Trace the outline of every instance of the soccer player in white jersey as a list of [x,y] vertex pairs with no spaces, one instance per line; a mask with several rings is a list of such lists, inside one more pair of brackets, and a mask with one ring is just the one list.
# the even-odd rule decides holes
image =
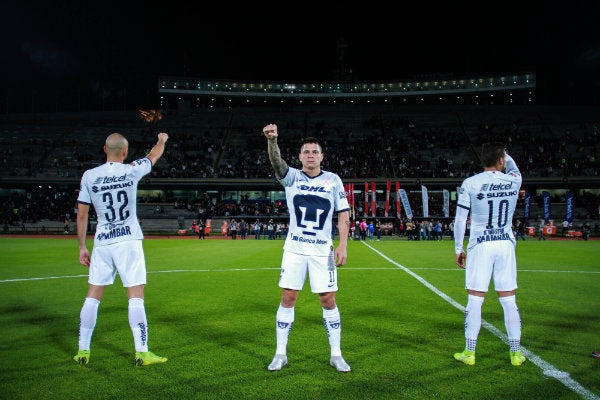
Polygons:
[[[465,271],[465,287],[468,293],[468,300],[464,315],[465,351],[454,354],[454,358],[468,365],[474,365],[477,340],[482,321],[481,315],[482,305],[492,277],[499,301],[503,308],[505,325],[509,341],[509,354],[512,365],[519,366],[526,360],[520,350],[521,328],[521,320],[515,297],[517,286],[515,246],[516,242],[511,226],[522,178],[515,161],[506,153],[504,143],[488,143],[483,145],[482,156],[485,171],[464,180],[458,192],[455,225],[455,246],[456,264]],[[466,225],[470,213],[470,233],[466,255],[463,247]]]
[[[79,352],[72,358],[81,365],[89,364],[91,339],[96,323],[99,305],[103,297],[106,285],[113,285],[117,272],[127,290],[128,300],[128,317],[134,340],[135,350],[135,365],[142,366],[166,362],[167,358],[161,357],[148,350],[148,327],[144,303],[144,289],[146,282],[146,267],[142,243],[143,235],[137,216],[137,184],[152,168],[163,154],[168,137],[167,133],[159,133],[157,142],[146,157],[136,160],[129,164],[124,164],[128,151],[128,142],[125,137],[118,133],[113,133],[107,137],[104,147],[107,162],[102,165],[84,172],[78,197],[77,232],[79,247],[79,262],[89,268],[88,291],[80,313],[79,338]],[[91,257],[86,245],[86,235],[90,206],[93,206],[97,215],[97,223]]]
[[[323,321],[330,343],[330,365],[340,372],[349,372],[351,368],[342,357],[341,346],[341,328],[340,315],[334,295],[338,289],[337,274],[337,267],[344,265],[347,258],[347,242],[349,227],[349,207],[343,183],[337,174],[321,170],[323,155],[322,148],[316,138],[306,138],[301,145],[299,157],[303,169],[290,168],[282,158],[277,142],[278,133],[276,124],[269,124],[263,128],[263,134],[268,140],[268,154],[278,180],[285,187],[286,199],[290,217],[288,234],[285,240],[279,283],[282,290],[281,301],[276,314],[276,349],[274,358],[268,366],[269,371],[279,371],[288,363],[286,350],[290,331],[294,322],[294,308],[300,291],[303,287],[308,273],[312,293],[318,293],[322,309]],[[339,239],[338,246],[334,249],[331,232],[334,212],[337,212]]]

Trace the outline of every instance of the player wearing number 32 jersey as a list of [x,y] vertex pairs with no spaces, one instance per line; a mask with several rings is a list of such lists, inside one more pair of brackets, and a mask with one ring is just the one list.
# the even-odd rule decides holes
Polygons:
[[[158,136],[158,141],[145,157],[128,164],[123,163],[128,153],[129,144],[125,137],[117,132],[107,137],[104,147],[107,162],[102,165],[84,172],[78,197],[77,232],[80,263],[89,267],[88,291],[80,313],[79,338],[79,352],[72,358],[78,363],[86,366],[89,362],[92,335],[95,328],[99,306],[104,294],[105,286],[113,284],[117,273],[121,279],[123,286],[127,288],[129,324],[134,338],[135,356],[134,361],[135,365],[142,366],[166,362],[167,358],[159,356],[148,350],[148,327],[144,302],[144,289],[146,282],[146,267],[142,243],[143,235],[137,216],[137,187],[139,182],[152,168],[163,154],[169,136],[162,131]],[[97,223],[92,254],[88,251],[86,243],[87,226],[91,206],[97,214]]]
[[[465,179],[458,191],[458,195],[455,222],[455,252],[457,265],[465,270],[465,285],[468,295],[464,324],[466,345],[464,352],[453,354],[456,359],[468,365],[475,365],[475,351],[478,335],[482,321],[481,315],[482,305],[492,279],[504,312],[504,318],[510,346],[509,354],[512,365],[519,366],[526,360],[520,350],[521,326],[520,314],[516,304],[517,275],[515,249],[516,243],[512,228],[512,221],[522,180],[520,172],[514,160],[506,153],[504,143],[489,143],[483,145],[482,158],[485,171]],[[463,245],[467,219],[470,213],[470,229],[467,253],[464,252]]]
[[82,176],[78,202],[86,204],[93,204],[97,215],[97,225],[94,240],[94,246],[104,246],[119,242],[143,239],[143,234],[136,214],[137,190],[138,182],[151,171],[152,163],[148,158],[141,158],[129,164],[118,162],[108,162],[100,166],[86,171]]

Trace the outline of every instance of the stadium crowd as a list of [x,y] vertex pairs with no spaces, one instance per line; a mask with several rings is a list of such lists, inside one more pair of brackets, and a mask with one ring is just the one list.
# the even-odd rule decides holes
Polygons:
[[[165,119],[163,129],[170,132],[172,143],[152,172],[154,177],[192,179],[227,179],[274,178],[263,143],[257,138],[261,130],[252,128],[275,116],[290,134],[279,141],[282,157],[297,166],[297,141],[307,133],[319,137],[324,147],[323,169],[337,171],[342,179],[466,178],[480,170],[475,155],[479,145],[491,136],[505,143],[525,176],[596,177],[600,175],[598,156],[600,146],[599,127],[594,118],[568,114],[533,112],[517,109],[483,112],[467,109],[459,111],[400,111],[396,109],[351,109],[332,112],[307,108],[301,111],[277,109],[198,111],[186,116],[173,116]],[[149,127],[129,114],[115,116],[109,113],[86,118],[72,116],[50,119],[21,120],[5,124],[1,137],[3,144],[1,170],[5,176],[79,178],[85,169],[103,162],[102,148],[90,151],[98,137],[112,131],[121,131],[131,138],[130,154],[143,154]],[[0,221],[1,225],[17,225],[42,219],[62,220],[68,212],[73,218],[76,192],[58,188],[16,191],[2,195]],[[176,198],[167,191],[164,198],[140,197],[139,203],[157,204],[157,211],[172,203],[192,213],[220,217],[262,217],[287,215],[285,203],[243,198],[232,200],[200,194],[198,198]],[[577,208],[586,210],[578,218],[598,219],[599,195],[585,192],[576,198]],[[443,216],[441,197],[432,194],[429,207],[430,215]],[[420,191],[407,193],[415,215],[422,215]],[[385,211],[379,206],[376,215],[383,218]],[[396,215],[392,200],[388,215]],[[564,199],[557,197],[552,202],[564,203]],[[541,204],[541,197],[536,197],[535,201]]]

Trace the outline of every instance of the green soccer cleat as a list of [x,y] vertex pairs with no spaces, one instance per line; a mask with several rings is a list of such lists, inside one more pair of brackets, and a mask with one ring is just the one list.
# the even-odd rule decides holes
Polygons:
[[148,351],[149,352],[136,352],[135,357],[135,366],[144,366],[153,364],[164,363],[169,359],[157,355],[152,352]]
[[470,350],[465,349],[463,352],[454,354],[454,358],[459,361],[463,362],[464,364],[469,365],[471,366],[475,364],[475,352]]
[[526,361],[526,357],[522,355],[520,351],[509,351],[511,363],[514,366],[518,366],[522,365],[522,363]]
[[73,358],[74,361],[81,365],[86,365],[89,363],[90,355],[90,350],[79,350],[78,352]]

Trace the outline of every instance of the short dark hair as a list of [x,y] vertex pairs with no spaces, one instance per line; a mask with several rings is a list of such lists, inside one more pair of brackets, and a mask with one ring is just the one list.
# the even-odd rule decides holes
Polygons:
[[506,147],[504,143],[498,142],[490,142],[488,143],[484,143],[482,146],[481,160],[485,168],[486,167],[491,167],[495,166],[499,159],[505,156]]
[[312,137],[308,137],[301,139],[300,144],[300,151],[305,144],[313,143],[318,145],[322,153],[323,151],[323,150],[322,146],[317,138],[310,136]]

